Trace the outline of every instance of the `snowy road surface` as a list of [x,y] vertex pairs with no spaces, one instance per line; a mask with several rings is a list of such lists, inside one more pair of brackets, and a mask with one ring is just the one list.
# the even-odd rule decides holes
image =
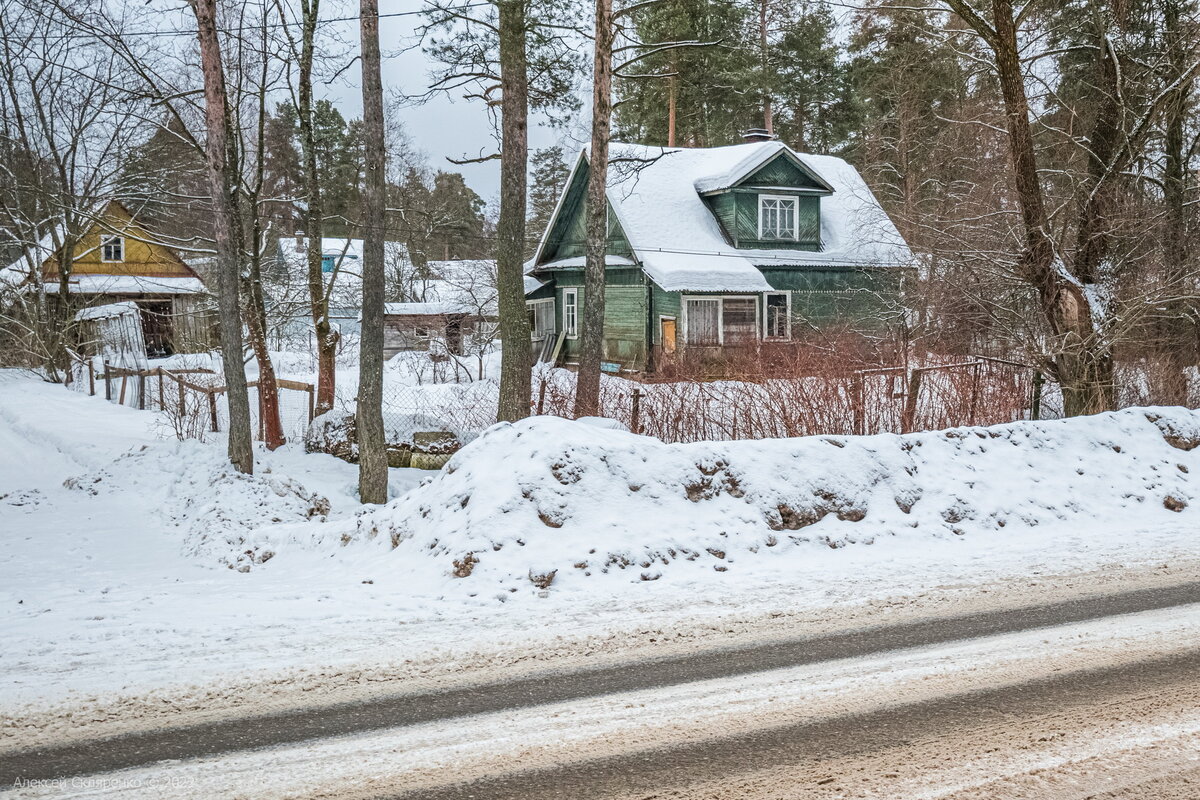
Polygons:
[[[1131,750],[1200,742],[1200,706],[1195,676],[1200,667],[1200,606],[1187,605],[856,657],[560,701],[534,695],[519,707],[262,749],[156,763],[142,768],[77,776],[59,784],[7,773],[21,763],[4,762],[4,782],[24,797],[94,796],[157,797],[166,785],[179,797],[322,797],[395,796],[408,798],[645,797],[668,789],[680,796],[730,796],[730,782],[743,786],[731,796],[776,796],[777,780],[822,786],[831,775],[845,789],[841,764],[849,759],[886,758],[889,749],[925,747],[925,795],[895,790],[885,778],[913,765],[912,756],[876,773],[853,775],[849,782],[875,781],[870,797],[938,796],[927,772],[932,765],[947,773],[939,789],[956,791],[976,781],[1029,771],[1030,762],[1045,766]],[[976,759],[990,760],[986,769],[964,758],[961,738],[973,737]],[[1001,751],[1020,743],[1001,767]]]
[[[1065,628],[1074,622],[1104,622],[1110,630],[1120,630],[1121,616],[1156,611],[1175,621],[1169,629],[1185,637],[1200,628],[1200,582],[1178,586],[1131,592],[1041,606],[912,623],[736,649],[723,650],[600,669],[583,670],[432,693],[373,697],[360,703],[311,708],[267,716],[227,720],[206,725],[62,745],[0,755],[0,787],[18,779],[48,779],[145,765],[168,759],[186,759],[383,729],[392,729],[479,715],[694,684],[715,685],[757,673],[869,656],[881,658],[886,654],[1041,628]],[[1137,626],[1137,617],[1124,618]]]
[[[375,699],[504,683],[532,690],[548,675],[621,668],[657,659],[696,665],[720,663],[722,650],[759,654],[751,675],[741,668],[689,673],[676,680],[620,685],[529,697],[534,704],[480,706],[471,717],[432,718],[403,727],[381,718],[307,745],[282,736],[275,747],[106,773],[72,785],[9,787],[15,796],[245,797],[386,795],[406,790],[452,791],[450,783],[721,738],[1020,684],[1056,675],[1124,674],[1198,648],[1194,606],[1157,611],[1152,601],[1134,616],[1092,619],[1122,608],[1040,619],[1037,632],[1011,626],[957,633],[987,638],[909,640],[903,657],[862,650],[824,652],[821,663],[765,659],[802,639],[1138,592],[1200,582],[1194,507],[1176,515],[1138,500],[1160,477],[1127,486],[1142,459],[1158,459],[1159,476],[1200,475],[1200,447],[1187,452],[1123,433],[1118,477],[1106,478],[1131,511],[1120,522],[1086,515],[1088,497],[1066,498],[1053,523],[972,529],[946,536],[877,536],[869,546],[788,545],[713,561],[681,562],[652,582],[621,574],[596,582],[569,581],[548,591],[481,592],[442,569],[406,570],[393,553],[339,545],[336,533],[361,510],[354,497],[355,467],[292,447],[260,455],[255,479],[234,477],[223,464],[222,444],[170,441],[149,413],[122,408],[14,373],[0,376],[0,668],[0,758],[19,752],[184,729],[232,730],[231,721],[274,714],[298,720],[311,708],[366,707]],[[980,774],[1022,775],[1042,764],[1091,764],[1124,750],[1089,745],[1124,730],[1127,772],[1158,787],[1142,742],[1185,753],[1197,702],[1181,685],[1139,705],[1097,696],[1098,708],[1049,717],[1047,742],[1025,741],[1019,724],[1005,744],[955,728],[983,768],[973,777],[935,768],[938,748],[913,735],[912,774],[899,770],[902,790],[891,796],[877,783],[862,796],[921,797],[919,774],[934,776],[929,785],[970,787]],[[846,769],[880,777],[895,771],[862,754],[861,766],[844,752]],[[417,487],[424,474],[395,470],[396,491]],[[267,561],[262,542],[285,545]],[[746,770],[771,774],[772,765],[747,763]],[[700,792],[711,776],[694,768]],[[739,795],[716,787],[712,797]]]

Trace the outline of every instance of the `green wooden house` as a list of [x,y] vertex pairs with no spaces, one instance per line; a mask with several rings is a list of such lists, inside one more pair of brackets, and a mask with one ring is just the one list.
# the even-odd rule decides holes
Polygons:
[[[856,170],[840,158],[799,154],[778,141],[760,141],[718,148],[666,148],[612,144],[609,180],[609,240],[606,267],[604,359],[626,371],[649,372],[679,352],[721,352],[731,347],[790,341],[805,329],[837,322],[878,327],[897,314],[902,278],[911,271],[912,253]],[[585,202],[589,167],[585,151],[578,159],[527,272],[532,290],[526,297],[537,340],[556,342],[559,362],[576,363],[585,296],[583,287]]]

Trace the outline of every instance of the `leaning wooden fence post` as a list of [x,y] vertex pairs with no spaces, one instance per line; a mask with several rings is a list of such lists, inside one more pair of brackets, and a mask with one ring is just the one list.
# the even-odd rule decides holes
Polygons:
[[973,369],[968,415],[968,425],[973,426],[976,424],[976,418],[980,389],[980,372],[983,362],[977,361]]
[[542,377],[540,383],[536,412],[539,416],[543,414],[544,410],[544,406],[547,383],[546,377]]
[[124,404],[126,390],[128,378],[128,374],[123,372],[121,376],[121,384],[118,404],[123,406]]
[[636,434],[641,433],[640,416],[640,403],[642,395],[640,388],[635,388],[632,395],[631,431]]
[[1031,419],[1035,421],[1040,419],[1042,392],[1044,380],[1044,376],[1040,370],[1035,370],[1032,382]]
[[103,363],[104,367],[105,399],[111,403],[112,397],[112,390],[110,378],[110,368],[109,364],[106,360]]
[[219,428],[218,419],[218,414],[216,398],[216,392],[211,389],[207,391],[210,419],[210,423],[212,432],[218,432]]
[[853,434],[859,436],[864,435],[865,427],[865,381],[862,372],[855,372],[852,382],[853,399],[852,397]]
[[913,369],[910,373],[902,420],[902,433],[910,433],[914,430],[917,411],[917,404],[923,369]]
[[95,396],[95,381],[94,364],[90,356],[87,364],[89,376],[89,396]]

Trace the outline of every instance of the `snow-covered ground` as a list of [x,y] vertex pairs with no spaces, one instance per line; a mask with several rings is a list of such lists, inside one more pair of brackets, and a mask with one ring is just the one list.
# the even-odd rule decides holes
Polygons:
[[[348,698],[376,691],[411,691],[578,662],[598,663],[916,616],[1049,600],[1057,595],[1182,580],[1199,572],[1195,542],[1200,449],[1180,449],[1198,437],[1200,415],[1181,410],[1129,411],[1083,420],[939,434],[669,446],[597,425],[544,419],[493,429],[437,475],[393,469],[396,501],[365,512],[354,499],[355,466],[291,447],[260,454],[255,478],[234,475],[222,461],[223,444],[169,441],[153,416],[14,373],[0,373],[0,740],[1,748]],[[1167,496],[1187,506],[1176,512],[1163,506]]]

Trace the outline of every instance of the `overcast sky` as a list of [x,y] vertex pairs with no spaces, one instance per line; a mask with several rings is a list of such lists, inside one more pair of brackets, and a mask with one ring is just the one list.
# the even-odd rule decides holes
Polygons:
[[[468,184],[489,204],[497,200],[499,186],[499,161],[459,166],[448,163],[447,158],[473,157],[495,151],[496,147],[487,113],[479,101],[467,101],[458,96],[439,95],[423,105],[402,108],[398,114],[399,120],[418,149],[427,154],[432,168],[462,172]],[[383,76],[385,90],[417,95],[428,86],[431,62],[413,43],[414,33],[422,18],[417,15],[381,19],[381,45],[384,53]],[[354,65],[337,83],[329,87],[329,93],[347,118],[361,116],[361,100],[358,64]],[[548,128],[535,119],[530,120],[530,150],[561,142],[570,149],[578,145],[569,135]],[[419,0],[381,0],[380,15],[418,10],[425,4]],[[358,35],[357,24],[346,24],[345,36],[353,41]],[[323,17],[332,16],[336,11],[322,12]]]

